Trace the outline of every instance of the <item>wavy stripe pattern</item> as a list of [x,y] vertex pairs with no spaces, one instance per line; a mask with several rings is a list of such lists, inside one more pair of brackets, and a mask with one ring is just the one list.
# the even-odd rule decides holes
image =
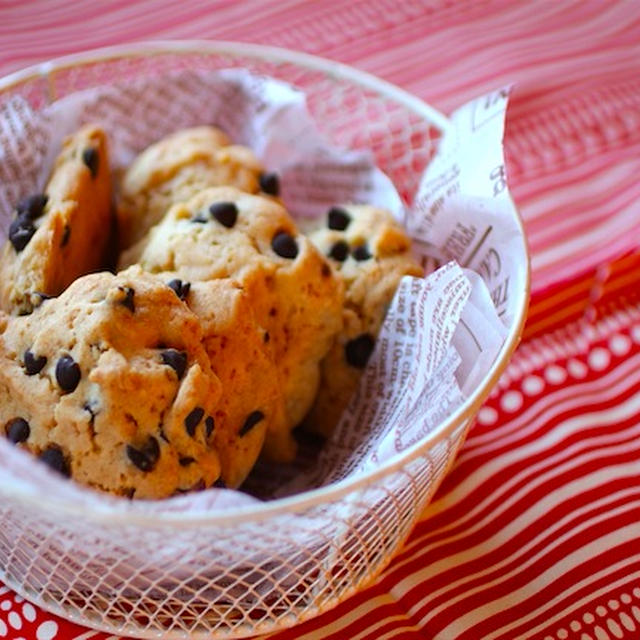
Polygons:
[[[270,637],[277,640],[354,640],[485,639],[602,640],[640,637],[640,291],[640,6],[636,0],[578,0],[514,2],[510,0],[365,0],[309,2],[298,0],[236,2],[231,0],[107,0],[85,4],[70,0],[10,0],[0,3],[0,75],[60,55],[139,39],[212,38],[264,43],[306,51],[354,65],[396,83],[447,112],[483,92],[508,83],[517,83],[507,120],[505,144],[510,185],[525,222],[532,255],[532,301],[523,344],[478,417],[455,466],[397,558],[372,587],[316,619]],[[0,585],[0,637],[116,640],[50,616],[22,600]]]

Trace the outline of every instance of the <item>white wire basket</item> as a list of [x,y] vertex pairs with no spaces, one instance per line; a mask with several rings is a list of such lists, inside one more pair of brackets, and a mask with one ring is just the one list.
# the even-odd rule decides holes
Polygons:
[[[218,638],[245,637],[289,627],[328,610],[372,582],[399,549],[452,464],[472,419],[505,367],[518,342],[526,312],[528,290],[518,291],[517,313],[497,360],[471,397],[426,438],[367,475],[288,498],[225,512],[151,515],[106,513],[79,508],[52,496],[42,496],[20,487],[0,487],[0,579],[23,597],[60,616],[106,632],[144,638]],[[111,48],[57,60],[11,75],[0,81],[0,99],[23,96],[36,111],[76,91],[185,69],[206,70],[240,67],[284,81],[306,92],[310,112],[319,130],[337,147],[372,150],[377,165],[391,178],[402,198],[409,204],[448,119],[419,99],[383,81],[340,64],[284,50],[245,44],[201,42],[168,42]],[[523,241],[523,269],[529,270]]]

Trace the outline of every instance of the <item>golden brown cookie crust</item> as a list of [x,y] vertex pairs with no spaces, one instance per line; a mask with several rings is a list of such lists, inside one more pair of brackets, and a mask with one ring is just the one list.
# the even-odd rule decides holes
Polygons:
[[112,216],[111,181],[106,137],[102,129],[93,125],[87,125],[65,140],[62,150],[56,161],[49,181],[45,189],[47,200],[41,214],[32,221],[35,231],[24,247],[18,249],[9,240],[5,245],[0,256],[0,304],[5,311],[15,314],[30,313],[42,300],[41,294],[57,296],[79,276],[105,267],[112,228]]
[[224,422],[224,428],[215,430],[214,445],[219,454],[222,467],[221,477],[227,487],[239,487],[254,465],[261,451],[269,425],[281,424],[283,407],[276,368],[267,348],[268,335],[256,322],[250,300],[239,284],[229,279],[190,283],[190,290],[184,301],[199,318],[203,331],[203,343],[213,370],[221,381],[222,389],[220,404],[216,419]]
[[122,249],[129,247],[143,237],[152,226],[158,223],[173,204],[187,200],[207,187],[230,185],[250,193],[259,192],[259,178],[262,172],[262,166],[249,148],[232,144],[218,128],[202,126],[179,131],[150,146],[137,157],[124,175],[121,183],[118,213],[119,242]]
[[306,428],[326,436],[330,434],[356,388],[366,361],[366,355],[378,334],[390,303],[402,277],[406,275],[423,277],[423,271],[412,255],[410,239],[397,221],[385,210],[366,205],[347,205],[333,210],[333,225],[327,218],[310,226],[309,237],[322,253],[330,259],[333,267],[345,284],[345,299],[342,317],[342,330],[336,337],[321,366],[321,378],[318,394],[305,423]]

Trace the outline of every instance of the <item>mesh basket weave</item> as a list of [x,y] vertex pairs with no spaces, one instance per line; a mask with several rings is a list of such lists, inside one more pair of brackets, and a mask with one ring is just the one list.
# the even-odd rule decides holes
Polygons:
[[[58,615],[108,632],[140,637],[183,638],[223,638],[248,636],[290,626],[321,613],[372,581],[398,550],[451,465],[477,409],[500,374],[517,342],[527,302],[523,291],[520,313],[494,366],[474,395],[426,439],[367,476],[290,498],[222,514],[111,517],[73,508],[58,501],[0,486],[0,578],[21,595]],[[0,82],[0,100],[20,94],[37,110],[77,90],[184,69],[207,70],[241,67],[288,82],[307,93],[309,109],[319,128],[337,147],[372,150],[378,166],[390,177],[404,200],[410,202],[447,119],[417,99],[374,78],[341,65],[290,52],[255,46],[207,43],[161,43],[109,50],[68,58],[15,74]]]

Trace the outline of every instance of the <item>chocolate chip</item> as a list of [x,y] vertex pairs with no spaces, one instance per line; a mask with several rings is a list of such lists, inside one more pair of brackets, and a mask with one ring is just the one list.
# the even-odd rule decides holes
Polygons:
[[187,356],[186,352],[179,351],[175,349],[167,349],[161,353],[163,363],[174,369],[179,379],[183,378],[187,363]]
[[21,214],[10,224],[9,231],[9,239],[17,253],[18,252],[22,251],[27,245],[37,230],[30,219],[25,214]]
[[179,464],[184,467],[189,465],[195,462],[195,458],[186,456],[188,457],[180,457],[179,460]]
[[366,245],[361,245],[353,249],[352,254],[355,260],[360,261],[364,261],[370,259],[372,256],[368,249]]
[[261,174],[259,178],[259,183],[261,191],[270,195],[279,196],[280,191],[280,187],[279,178],[277,174],[272,172],[267,172]]
[[48,196],[45,194],[34,194],[36,195],[29,196],[21,200],[16,207],[17,216],[24,216],[32,220],[38,218],[43,214],[44,208],[48,200]]
[[358,368],[364,368],[373,350],[375,342],[373,337],[369,334],[365,333],[349,341],[345,346],[345,353],[347,362],[352,366]]
[[223,477],[219,477],[213,484],[212,487],[215,488],[226,489],[227,487],[226,483],[225,482],[222,478]]
[[144,472],[149,472],[155,467],[160,455],[160,449],[157,440],[151,435],[144,446],[140,448],[133,447],[132,445],[127,445],[126,452],[129,459],[137,468]]
[[36,356],[32,351],[28,350],[24,352],[23,358],[25,371],[28,376],[36,375],[42,370],[45,365],[47,361],[47,356]]
[[342,262],[347,258],[349,251],[349,247],[347,243],[343,241],[337,241],[332,247],[329,253],[329,256],[337,261]]
[[56,379],[61,389],[66,392],[71,392],[75,390],[81,378],[81,373],[79,365],[75,362],[71,356],[65,355],[58,360],[55,371]]
[[15,444],[26,441],[29,437],[30,433],[30,425],[25,419],[17,417],[11,420],[7,423],[5,429],[7,437],[11,442]]
[[179,279],[174,279],[167,283],[170,288],[172,289],[181,300],[185,300],[190,292],[190,286],[191,286],[189,282],[184,282]]
[[279,232],[273,237],[271,245],[276,254],[284,258],[293,259],[298,255],[298,247],[294,238],[288,232]]
[[119,286],[118,289],[122,295],[120,299],[118,300],[118,304],[122,305],[128,309],[133,313],[135,312],[135,307],[134,300],[135,290],[131,287],[127,287]]
[[185,427],[187,432],[190,437],[194,437],[196,428],[202,419],[204,415],[204,409],[200,407],[196,407],[187,416],[184,421]]
[[265,344],[269,342],[270,340],[270,335],[268,331],[265,331],[265,332],[263,336],[263,341]]
[[83,151],[82,155],[82,159],[84,163],[90,171],[92,178],[95,178],[98,172],[99,162],[99,155],[96,149],[92,147],[88,147]]
[[70,477],[70,469],[62,451],[56,446],[50,446],[39,455],[39,459],[50,467],[51,469],[60,473],[66,477]]
[[239,432],[239,434],[241,437],[249,433],[254,426],[264,419],[264,414],[260,411],[254,411],[249,414]]
[[331,269],[329,265],[325,262],[322,263],[321,272],[322,276],[326,278],[330,276],[331,274]]
[[66,246],[70,238],[71,233],[71,229],[69,225],[65,225],[64,227],[60,245],[62,247]]
[[205,421],[205,426],[206,430],[205,432],[207,440],[210,437],[214,430],[215,426],[214,418],[212,416],[208,416]]
[[236,223],[238,212],[237,206],[232,202],[218,202],[210,205],[209,210],[212,217],[225,227],[232,228]]
[[328,229],[343,231],[347,228],[351,220],[351,218],[345,209],[338,207],[331,207],[328,212]]

